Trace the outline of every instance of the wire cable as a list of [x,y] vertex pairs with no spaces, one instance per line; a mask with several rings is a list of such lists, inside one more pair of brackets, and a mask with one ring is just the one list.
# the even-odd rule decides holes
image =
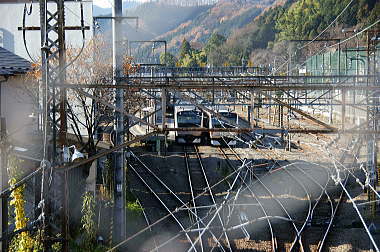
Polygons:
[[25,2],[23,13],[22,29],[23,39],[24,46],[28,56],[33,63],[37,63],[37,60],[32,57],[29,51],[26,40],[26,15],[28,15],[28,16],[32,14],[32,8],[33,4],[31,3],[29,8],[29,12],[27,9],[27,6]]
[[[309,57],[312,57],[319,54],[325,50],[325,49],[330,48],[334,46],[336,46],[348,41],[356,37],[365,31],[371,28],[380,22],[380,19],[368,26],[359,32],[356,33],[350,37],[337,43],[330,46],[326,46],[320,50],[316,53]],[[291,61],[292,55],[290,58],[274,71],[270,74],[273,75],[277,72],[285,65]],[[285,72],[285,74],[290,74],[288,73],[298,68],[298,66],[296,66],[291,69]],[[305,61],[299,64],[299,66],[304,66],[307,62],[307,60],[305,60]],[[298,48],[294,54],[295,57]]]
[[348,8],[354,0],[351,0],[347,5],[333,21],[320,33],[312,40],[305,45],[301,47],[298,48],[299,50],[304,48],[311,44],[312,43],[317,39],[333,25],[338,19]]
[[[312,57],[319,54],[325,50],[326,49],[331,48],[346,42],[356,37],[366,31],[370,29],[379,23],[380,23],[380,19],[376,21],[362,30],[356,33],[350,37],[332,45],[328,46],[326,46],[320,50],[316,53],[309,57]],[[290,58],[275,71],[271,74],[273,75],[276,72],[283,66],[289,62],[290,62],[291,58]],[[284,73],[287,74],[298,68],[298,66],[296,66],[286,72]],[[307,62],[307,60],[298,65],[300,66],[304,66]],[[296,53],[293,54],[296,55]]]

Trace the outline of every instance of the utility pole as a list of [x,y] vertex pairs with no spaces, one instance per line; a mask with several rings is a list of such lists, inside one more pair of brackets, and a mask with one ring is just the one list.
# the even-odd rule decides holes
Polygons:
[[[115,184],[114,195],[113,224],[113,243],[115,244],[123,240],[126,235],[126,213],[125,209],[126,203],[126,181],[125,166],[124,149],[113,152],[114,176],[114,180]],[[114,0],[112,11],[112,16],[94,17],[94,20],[105,19],[112,19],[113,68],[113,84],[118,86],[120,78],[123,74],[123,53],[122,46],[124,41],[122,35],[122,21],[126,19],[134,19],[138,21],[138,17],[122,17],[122,0]],[[114,112],[115,117],[114,120],[114,129],[116,134],[115,141],[116,146],[124,143],[125,131],[125,120],[127,124],[127,130],[129,133],[129,121],[127,117],[124,121],[124,114],[118,111],[124,110],[124,89],[116,89],[115,94],[115,105],[116,109]]]
[[[63,147],[66,143],[67,124],[66,117],[66,88],[57,88],[55,84],[61,84],[66,82],[66,63],[65,30],[81,30],[84,40],[84,31],[91,28],[84,25],[83,18],[83,6],[81,3],[81,26],[65,26],[64,0],[39,0],[40,22],[40,27],[19,27],[19,30],[40,30],[41,38],[41,67],[42,77],[41,84],[43,117],[43,160],[41,163],[42,172],[40,200],[42,228],[44,231],[44,249],[48,250],[51,241],[49,237],[52,233],[62,234],[62,251],[68,251],[68,193],[67,180],[68,174],[65,172],[59,174],[55,172],[53,173],[55,186],[47,186],[47,176],[48,168],[58,164],[62,161],[58,149]],[[60,229],[58,222],[51,226],[48,220],[56,220],[61,218]],[[50,205],[50,198],[54,195],[56,200],[52,201],[52,205]],[[53,214],[60,215],[60,218],[56,218]],[[51,136],[52,141],[48,140]]]
[[[123,240],[126,235],[126,213],[125,208],[126,204],[125,200],[125,185],[124,152],[123,148],[114,152],[115,185],[114,198],[114,212],[113,216],[114,234],[113,240],[114,244]],[[114,85],[118,85],[119,80],[122,74],[122,68],[123,60],[121,47],[122,39],[121,29],[122,21],[122,0],[114,0],[112,15],[113,46],[113,81]],[[124,143],[124,114],[117,111],[115,112],[114,128],[116,133],[115,145],[117,146]],[[124,89],[116,89],[115,94],[115,107],[124,111]]]
[[[367,134],[367,170],[370,177],[370,182],[371,186],[376,190],[378,173],[377,169],[378,161],[378,145],[377,147],[378,139],[378,134]],[[378,80],[374,77],[368,77],[371,75],[376,75],[376,46],[378,43],[378,38],[380,31],[373,30],[369,30],[367,33],[367,85],[373,84],[374,85],[378,85]],[[376,90],[372,93],[366,92],[367,105],[367,116],[368,130],[378,131],[380,128],[380,114],[379,112],[380,102],[379,98],[380,92]],[[368,190],[368,200],[371,202],[375,200],[376,196],[372,190]],[[371,203],[371,215],[373,219],[376,214],[376,203]]]

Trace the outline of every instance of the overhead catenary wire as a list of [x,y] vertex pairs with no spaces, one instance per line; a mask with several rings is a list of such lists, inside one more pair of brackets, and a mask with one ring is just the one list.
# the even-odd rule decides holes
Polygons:
[[348,8],[354,0],[351,0],[346,6],[332,22],[321,32],[314,38],[306,44],[303,46],[298,48],[299,50],[304,48],[311,44],[312,43],[316,40],[325,32],[335,23],[338,19]]
[[[109,252],[113,251],[116,249],[135,238],[159,223],[171,216],[171,214],[167,214],[159,219],[155,222],[148,226],[142,229],[131,236],[122,241],[118,244],[106,251]],[[237,170],[232,172],[228,175],[210,187],[213,188],[222,183],[227,179],[228,179],[231,177],[243,168],[244,167],[241,167]],[[174,239],[180,236],[182,234],[178,234],[174,236],[170,239]],[[176,209],[179,209],[186,206],[186,204],[184,204],[178,208]],[[202,195],[206,192],[199,194],[197,197],[203,196]],[[192,225],[196,225],[196,222],[192,224]],[[204,219],[208,216],[206,216],[202,219]],[[156,247],[157,250],[160,247]],[[187,206],[186,209],[188,209]]]
[[[376,251],[380,251],[379,250],[375,241],[365,222],[364,218],[361,214],[359,209],[358,209],[357,205],[349,193],[346,187],[347,182],[350,175],[353,176],[352,172],[348,169],[346,168],[344,164],[334,158],[328,150],[327,145],[326,146],[326,152],[328,152],[328,157],[330,158],[334,165],[337,173],[337,176],[333,176],[334,181],[342,187],[342,194],[343,192],[346,194],[350,201],[353,205],[353,207],[361,221],[366,232],[369,237],[372,244],[375,247]],[[340,172],[338,168],[337,163],[344,168],[344,170],[348,171],[348,175],[345,175],[344,183],[342,183],[343,178],[340,178],[339,174]],[[334,215],[336,211],[336,209],[335,208]],[[331,222],[329,226],[330,228],[331,224]]]
[[[326,46],[317,52],[312,55],[311,57],[319,54],[329,48],[335,47],[344,43],[354,38],[368,30],[380,23],[380,19],[379,19],[373,23],[365,28],[359,31],[346,39],[340,41],[336,43],[329,46]],[[279,69],[285,65],[290,62],[292,56],[283,64],[275,71],[270,75],[272,75],[277,72],[278,72]],[[298,66],[296,66],[291,69],[285,72],[285,74],[288,74],[294,70],[298,68]],[[304,66],[307,62],[307,60],[305,60],[305,61],[299,64],[299,66]],[[295,51],[294,56],[296,55],[296,52]]]
[[26,15],[30,16],[32,13],[32,8],[33,4],[31,3],[29,8],[29,12],[27,9],[27,5],[25,2],[23,13],[23,22],[22,20],[23,27],[22,31],[24,47],[26,51],[28,56],[33,63],[37,63],[37,60],[33,57],[31,55],[28,48],[26,38]]
[[[264,207],[260,200],[258,199],[260,198],[255,195],[250,188],[250,185],[247,185],[247,187],[253,197],[254,198],[256,199],[260,207],[260,208],[265,216],[268,216],[267,211]],[[268,218],[267,220],[266,218],[268,225],[271,236],[272,242],[272,249],[275,250],[276,250],[275,238],[274,237],[274,232],[270,219]],[[256,178],[256,179],[260,180],[252,171],[250,167],[248,169],[250,173],[254,175]],[[227,143],[224,138],[223,136],[223,140],[226,144]],[[243,159],[242,161],[238,155],[237,157],[241,160],[239,161],[243,162]],[[224,157],[228,158],[227,155]],[[228,144],[227,145],[228,147]]]
[[[197,238],[194,243],[196,243],[195,244],[199,242],[200,236],[204,234],[204,233],[208,228],[211,224],[214,219],[216,218],[217,214],[221,211],[223,207],[226,203],[229,196],[231,192],[233,187],[234,187],[236,182],[238,181],[238,177],[239,177],[242,170],[243,169],[239,169],[239,170],[230,188],[227,192],[226,196],[225,196],[223,201],[221,205],[216,211],[205,228]],[[246,167],[249,163],[245,164],[244,164],[239,168],[243,168]],[[188,249],[187,252],[190,252],[191,250],[192,249]]]
[[[366,179],[366,181],[364,185],[357,176],[348,168],[338,160],[332,154],[327,143],[323,146],[319,144],[313,144],[316,145],[320,148],[320,150],[327,152],[326,156],[330,159],[334,160],[336,162],[346,171],[354,178],[355,178],[355,182],[360,185],[364,190],[365,187],[369,187],[369,189],[373,191],[378,198],[380,198],[380,194],[377,191],[371,184],[367,182],[369,175],[367,171],[365,170],[363,165],[360,165],[359,168],[361,170],[365,173]],[[344,148],[338,148],[344,151],[348,152],[351,150],[342,149]],[[354,157],[356,160],[357,161],[358,159],[355,155]],[[354,169],[358,169],[355,167],[354,165]],[[310,145],[312,144],[308,143],[306,143]]]
[[[332,223],[332,219],[335,215],[337,208],[334,210],[331,208],[332,211],[333,211],[333,215],[332,215],[329,223],[329,227],[330,227]],[[326,238],[327,232],[326,232],[323,237],[322,240],[322,244],[323,244]],[[332,202],[330,202],[330,204],[332,208]],[[320,246],[320,250],[322,247],[323,246]],[[323,194],[323,189],[321,193]],[[306,223],[305,221],[304,226]],[[347,181],[347,180],[348,179],[344,180]],[[343,150],[346,151],[348,150]],[[307,218],[306,220],[308,220]],[[327,187],[327,184],[326,185]],[[302,246],[302,243],[301,244]],[[292,246],[293,248],[293,245]]]
[[[149,189],[160,202],[169,213],[175,220],[184,232],[185,230],[185,229],[183,225],[180,221],[174,214],[174,212],[170,210],[167,206],[160,198],[151,188],[137,171],[130,163],[129,166],[135,173],[140,179]],[[197,251],[192,240],[189,235],[185,231],[185,236],[186,236],[188,240],[191,244],[195,251]]]
[[[134,158],[139,161],[146,170],[162,185],[165,189],[169,191],[171,195],[175,197],[182,205],[188,207],[188,203],[183,202],[161,179],[150,169],[146,166],[136,154],[130,150],[130,152]],[[195,216],[195,218],[203,224],[203,222],[201,218],[197,215],[196,210],[194,211],[191,209],[189,209],[190,213]],[[216,238],[212,232],[209,232],[222,249],[223,251],[223,248],[220,243],[216,240]],[[199,194],[198,197],[202,195],[200,194]],[[204,194],[205,192],[201,193]]]
[[[190,154],[186,149],[186,147],[184,147],[184,154],[186,167],[192,198],[192,202],[195,210],[195,214],[198,216],[197,210],[197,206],[196,202],[195,197],[194,198],[196,188],[193,184],[194,179],[198,179],[192,176],[194,176],[191,172],[192,168],[190,165],[190,158],[191,160]],[[194,146],[195,154],[198,162],[197,162],[200,168],[203,175],[203,179],[205,180],[206,186],[204,189],[206,191],[207,189],[210,193],[211,198],[213,205],[216,205],[216,202],[214,198],[212,190],[210,188],[206,173],[205,172],[202,161],[200,156],[199,151],[197,146]],[[224,232],[224,234],[229,250],[232,251],[231,248],[230,242],[228,236],[226,232]],[[222,227],[223,227],[224,230],[224,227],[223,221],[220,215],[218,213],[218,218]],[[204,250],[203,246],[203,242],[201,239],[200,243],[202,252]],[[197,225],[199,229],[199,222]],[[222,250],[224,250],[223,247]]]
[[[228,175],[213,185],[212,184],[211,189],[217,186],[227,179],[228,179],[232,176],[240,171],[240,170],[245,167],[239,167],[238,169],[232,172]],[[129,241],[142,233],[148,229],[146,228],[142,230],[133,235],[120,243],[113,248],[108,251],[111,251],[119,247],[125,243]],[[155,222],[152,226],[157,224],[171,215],[167,215],[159,220],[160,221]],[[174,236],[167,241],[168,242],[178,237],[181,234],[178,234]],[[202,196],[202,195],[207,192],[204,192],[200,194],[195,198]],[[158,247],[156,248],[159,248],[165,245],[167,243],[163,243],[165,244],[162,244]],[[179,209],[185,206],[185,204],[183,204],[180,208],[176,208]],[[231,191],[233,187],[229,187],[231,188],[227,191]],[[204,221],[208,215],[204,217],[203,218]],[[192,226],[196,225],[196,222],[192,224]],[[216,211],[212,212],[215,213],[215,212]]]
[[339,180],[339,183],[342,188],[345,192],[345,193],[348,197],[359,217],[367,234],[370,239],[373,246],[375,247],[376,251],[380,251],[375,241],[373,236],[369,230],[368,227],[355,202],[347,190],[345,185],[343,185],[341,180]]

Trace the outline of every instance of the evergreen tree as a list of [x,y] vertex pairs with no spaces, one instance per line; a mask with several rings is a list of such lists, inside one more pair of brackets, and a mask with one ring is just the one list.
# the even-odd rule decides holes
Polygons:
[[181,66],[184,67],[198,67],[197,61],[196,60],[192,55],[186,54],[182,60],[181,61]]
[[183,39],[181,47],[179,53],[179,59],[182,60],[186,55],[190,55],[192,51],[192,49],[190,43],[185,39]]
[[178,61],[176,57],[170,53],[161,53],[160,58],[160,63],[162,64],[166,64],[166,66],[173,67],[175,67],[177,62]]
[[213,33],[207,42],[207,43],[204,49],[207,55],[208,55],[213,51],[215,50],[221,46],[226,42],[226,38],[223,36],[217,33]]

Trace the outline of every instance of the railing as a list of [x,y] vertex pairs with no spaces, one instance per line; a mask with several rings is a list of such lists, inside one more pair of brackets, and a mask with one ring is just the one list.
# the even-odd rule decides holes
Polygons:
[[148,77],[147,75],[155,77],[162,76],[186,76],[209,75],[215,76],[230,75],[240,75],[244,74],[251,75],[265,75],[269,74],[269,69],[262,67],[247,67],[241,66],[219,67],[168,67],[161,65],[140,65],[140,66],[136,73],[131,76],[139,76],[144,75]]

